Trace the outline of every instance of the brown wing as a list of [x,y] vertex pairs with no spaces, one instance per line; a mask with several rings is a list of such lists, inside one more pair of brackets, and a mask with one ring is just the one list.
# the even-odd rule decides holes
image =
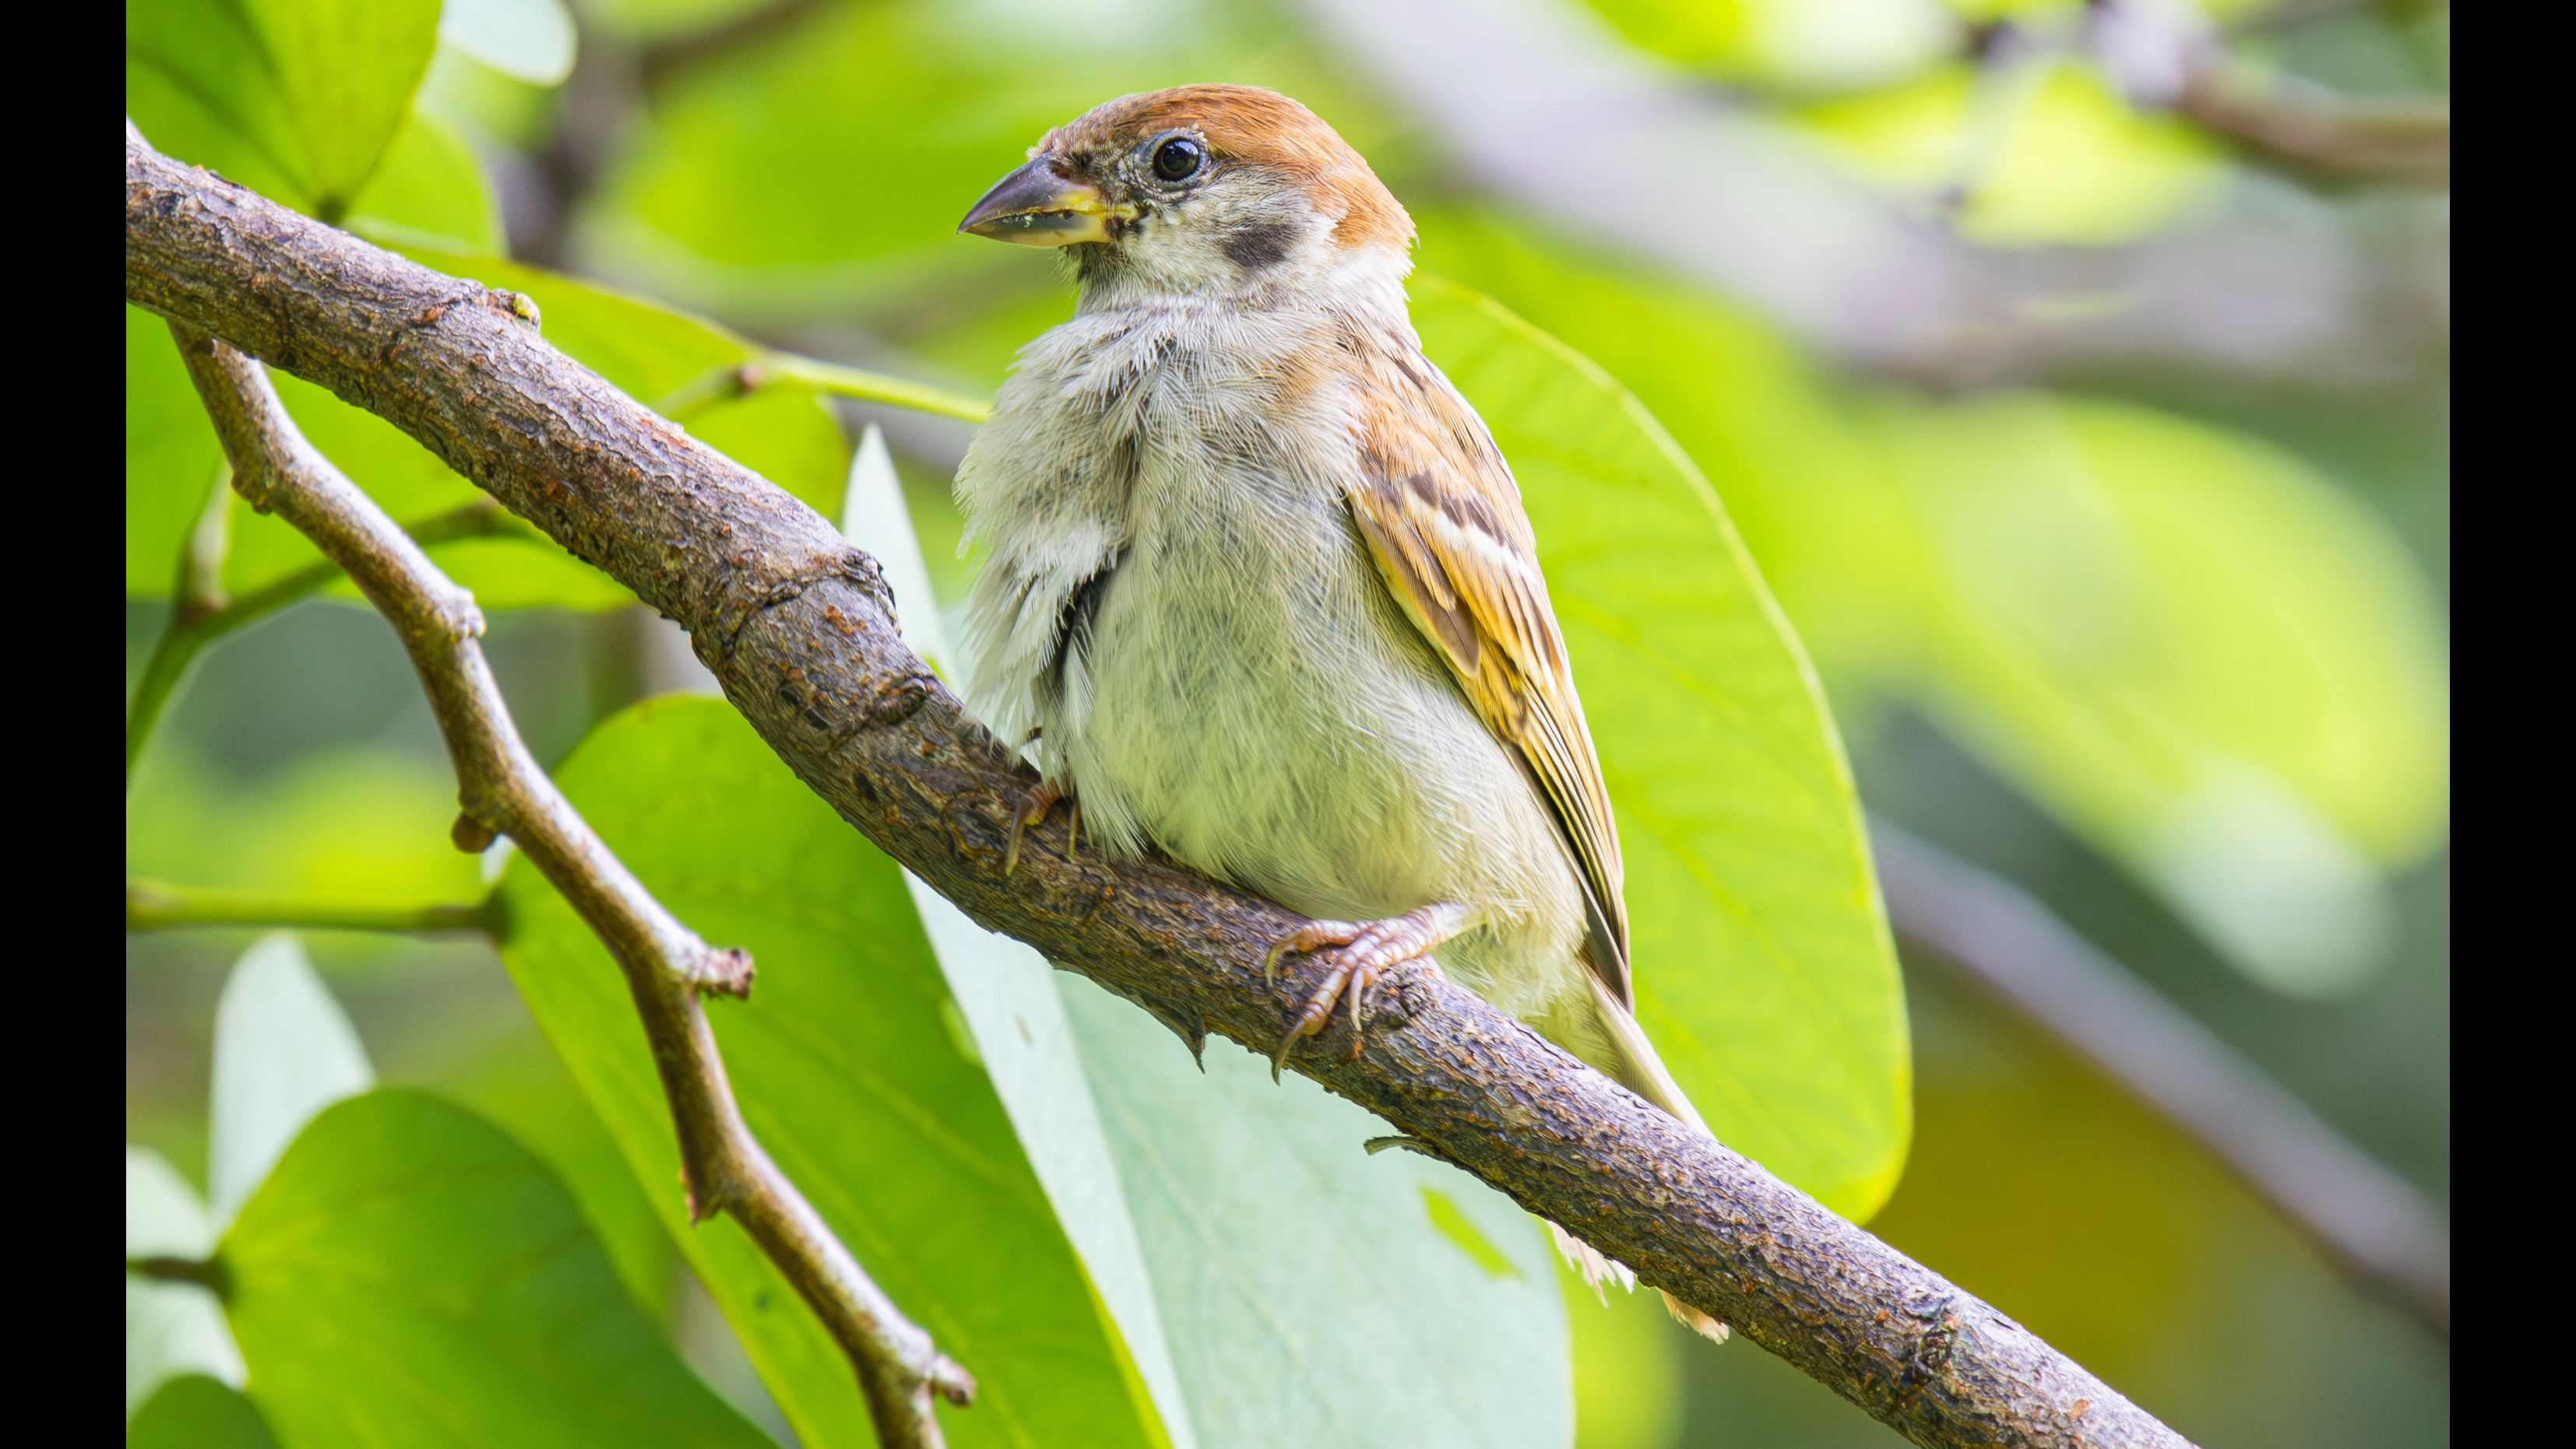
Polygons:
[[1563,640],[1535,557],[1534,538],[1507,465],[1480,418],[1426,359],[1400,352],[1377,354],[1361,423],[1362,476],[1349,497],[1354,520],[1398,602],[1442,654],[1471,704],[1495,735],[1513,748],[1552,808],[1579,871],[1590,916],[1586,958],[1622,1004],[1632,1005],[1621,856],[1600,765],[1577,697]]

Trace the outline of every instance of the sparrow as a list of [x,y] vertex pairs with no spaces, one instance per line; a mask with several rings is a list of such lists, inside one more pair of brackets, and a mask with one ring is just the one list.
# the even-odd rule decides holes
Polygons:
[[[970,548],[982,554],[961,630],[968,702],[1000,738],[1031,748],[1043,782],[1022,824],[1067,799],[1098,848],[1116,858],[1151,849],[1315,919],[1274,946],[1268,965],[1302,952],[1322,971],[1272,1070],[1346,1002],[1357,1052],[1371,992],[1395,968],[1441,969],[1693,1128],[1707,1131],[1635,1020],[1620,846],[1602,773],[1511,469],[1481,418],[1422,351],[1404,292],[1415,234],[1411,219],[1363,158],[1302,104],[1264,88],[1198,85],[1115,98],[1051,132],[963,218],[960,232],[1064,251],[1080,284],[1076,316],[1026,346],[954,478]],[[1558,1245],[1593,1284],[1634,1275],[1557,1228]],[[1666,1296],[1677,1317],[1722,1339],[1724,1326]]]

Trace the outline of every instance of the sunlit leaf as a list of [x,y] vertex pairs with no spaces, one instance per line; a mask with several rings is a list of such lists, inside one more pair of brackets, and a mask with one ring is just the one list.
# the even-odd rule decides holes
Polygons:
[[380,244],[435,246],[463,252],[498,252],[504,247],[499,214],[473,150],[461,135],[437,117],[415,110],[382,163],[351,203],[345,225],[352,231]]
[[576,30],[561,0],[445,0],[439,28],[440,39],[495,69],[526,81],[549,85],[563,80],[573,67]]
[[1564,1309],[1546,1236],[1516,1205],[1456,1170],[1404,1151],[1367,1155],[1361,1145],[1386,1125],[1301,1076],[1273,1084],[1266,1061],[1223,1040],[1210,1040],[1202,1072],[1183,1045],[1146,1013],[1074,977],[1059,983],[1152,1279],[1160,1316],[1201,1444],[1293,1447],[1321,1442],[1451,1446],[1563,1446],[1571,1440],[1572,1408]]
[[229,1222],[306,1122],[330,1104],[372,1086],[374,1072],[352,1027],[291,933],[281,932],[264,937],[241,958],[216,1008],[209,1172],[211,1218],[218,1224]]
[[1805,658],[1704,477],[1637,401],[1590,362],[1476,294],[1429,279],[1414,286],[1414,316],[1428,351],[1489,423],[1519,482],[1610,790],[1625,854],[1639,1020],[1717,1137],[1848,1216],[1866,1217],[1894,1186],[1908,1137],[1908,1056],[1902,993],[1842,747]]
[[1938,0],[1590,0],[1590,6],[1632,43],[1649,52],[1715,76],[1784,88],[1833,89],[1888,84],[1959,48],[1959,26]]
[[[1139,1444],[1152,1440],[1111,1330],[981,1068],[971,1057],[899,871],[797,780],[724,703],[669,696],[617,716],[582,745],[558,776],[577,805],[656,896],[710,940],[751,949],[761,973],[751,1001],[710,1006],[748,1124],[895,1303],[978,1377],[976,1406],[941,1416],[952,1444]],[[871,1442],[849,1367],[801,1302],[729,1219],[686,1226],[669,1117],[624,984],[602,947],[521,859],[504,876],[514,922],[503,953],[526,998],[808,1445]]]
[[538,1158],[497,1128],[444,1100],[410,1091],[378,1091],[345,1102],[312,1121],[245,1207],[220,1248],[232,1284],[225,1307],[248,1364],[254,1398],[288,1444],[313,1445],[620,1444],[759,1446],[769,1441],[691,1375],[629,1299],[571,1199]]
[[181,549],[215,489],[224,486],[227,475],[221,449],[163,318],[129,305],[124,310],[125,429],[125,588],[129,597],[166,597],[177,574]]
[[401,127],[435,48],[440,7],[436,0],[127,0],[125,29],[127,113],[156,147],[176,158],[208,166],[285,204],[336,221],[367,182]]
[[2139,870],[2242,964],[2282,989],[2313,993],[2346,987],[2385,958],[2378,866],[2409,863],[2443,837],[2448,813],[2448,683],[2430,591],[2385,524],[2293,458],[2249,439],[2131,407],[2021,396],[1944,409],[1896,409],[1885,418],[1895,473],[1940,565],[1925,618],[1938,669],[1929,686],[1942,717],[2004,769]]

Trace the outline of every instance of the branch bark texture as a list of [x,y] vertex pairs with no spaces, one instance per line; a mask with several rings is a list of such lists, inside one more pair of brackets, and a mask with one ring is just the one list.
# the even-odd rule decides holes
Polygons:
[[[988,928],[1010,935],[1147,1009],[1196,1045],[1211,1030],[1260,1050],[1277,1041],[1314,985],[1293,968],[1269,986],[1261,969],[1267,945],[1302,922],[1282,910],[1169,865],[1070,857],[1062,821],[1034,831],[1005,875],[1011,817],[1036,782],[901,643],[882,576],[817,514],[648,411],[545,344],[525,300],[425,270],[156,153],[128,128],[127,299],[211,332],[394,422],[496,497],[684,626],[726,694],[791,768],[874,842]],[[2175,1446],[2181,1438],[2016,1323],[1713,1141],[1690,1132],[1455,984],[1424,974],[1398,981],[1355,1062],[1342,1024],[1292,1060],[1298,1069],[1792,1363],[1921,1445]]]
[[934,1449],[941,1441],[931,1396],[969,1402],[974,1383],[886,1298],[751,1135],[734,1100],[700,996],[748,993],[753,968],[743,953],[712,948],[664,909],[619,862],[539,767],[515,727],[478,641],[484,624],[472,597],[445,577],[409,535],[302,437],[257,361],[175,317],[171,329],[232,466],[234,486],[254,508],[284,517],[344,570],[396,630],[420,677],[449,748],[460,790],[459,847],[478,850],[503,834],[514,841],[608,947],[626,975],[674,1119],[693,1221],[721,1211],[734,1216],[818,1314],[855,1366],[882,1442],[905,1449]]

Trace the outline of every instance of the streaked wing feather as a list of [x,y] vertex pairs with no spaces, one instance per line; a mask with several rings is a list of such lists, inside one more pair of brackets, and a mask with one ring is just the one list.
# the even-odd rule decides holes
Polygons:
[[1482,421],[1426,360],[1391,357],[1370,372],[1362,419],[1361,476],[1349,499],[1355,523],[1398,602],[1444,658],[1479,716],[1517,755],[1550,805],[1582,878],[1590,925],[1585,956],[1622,1004],[1632,1003],[1621,858],[1607,794],[1514,480]]

